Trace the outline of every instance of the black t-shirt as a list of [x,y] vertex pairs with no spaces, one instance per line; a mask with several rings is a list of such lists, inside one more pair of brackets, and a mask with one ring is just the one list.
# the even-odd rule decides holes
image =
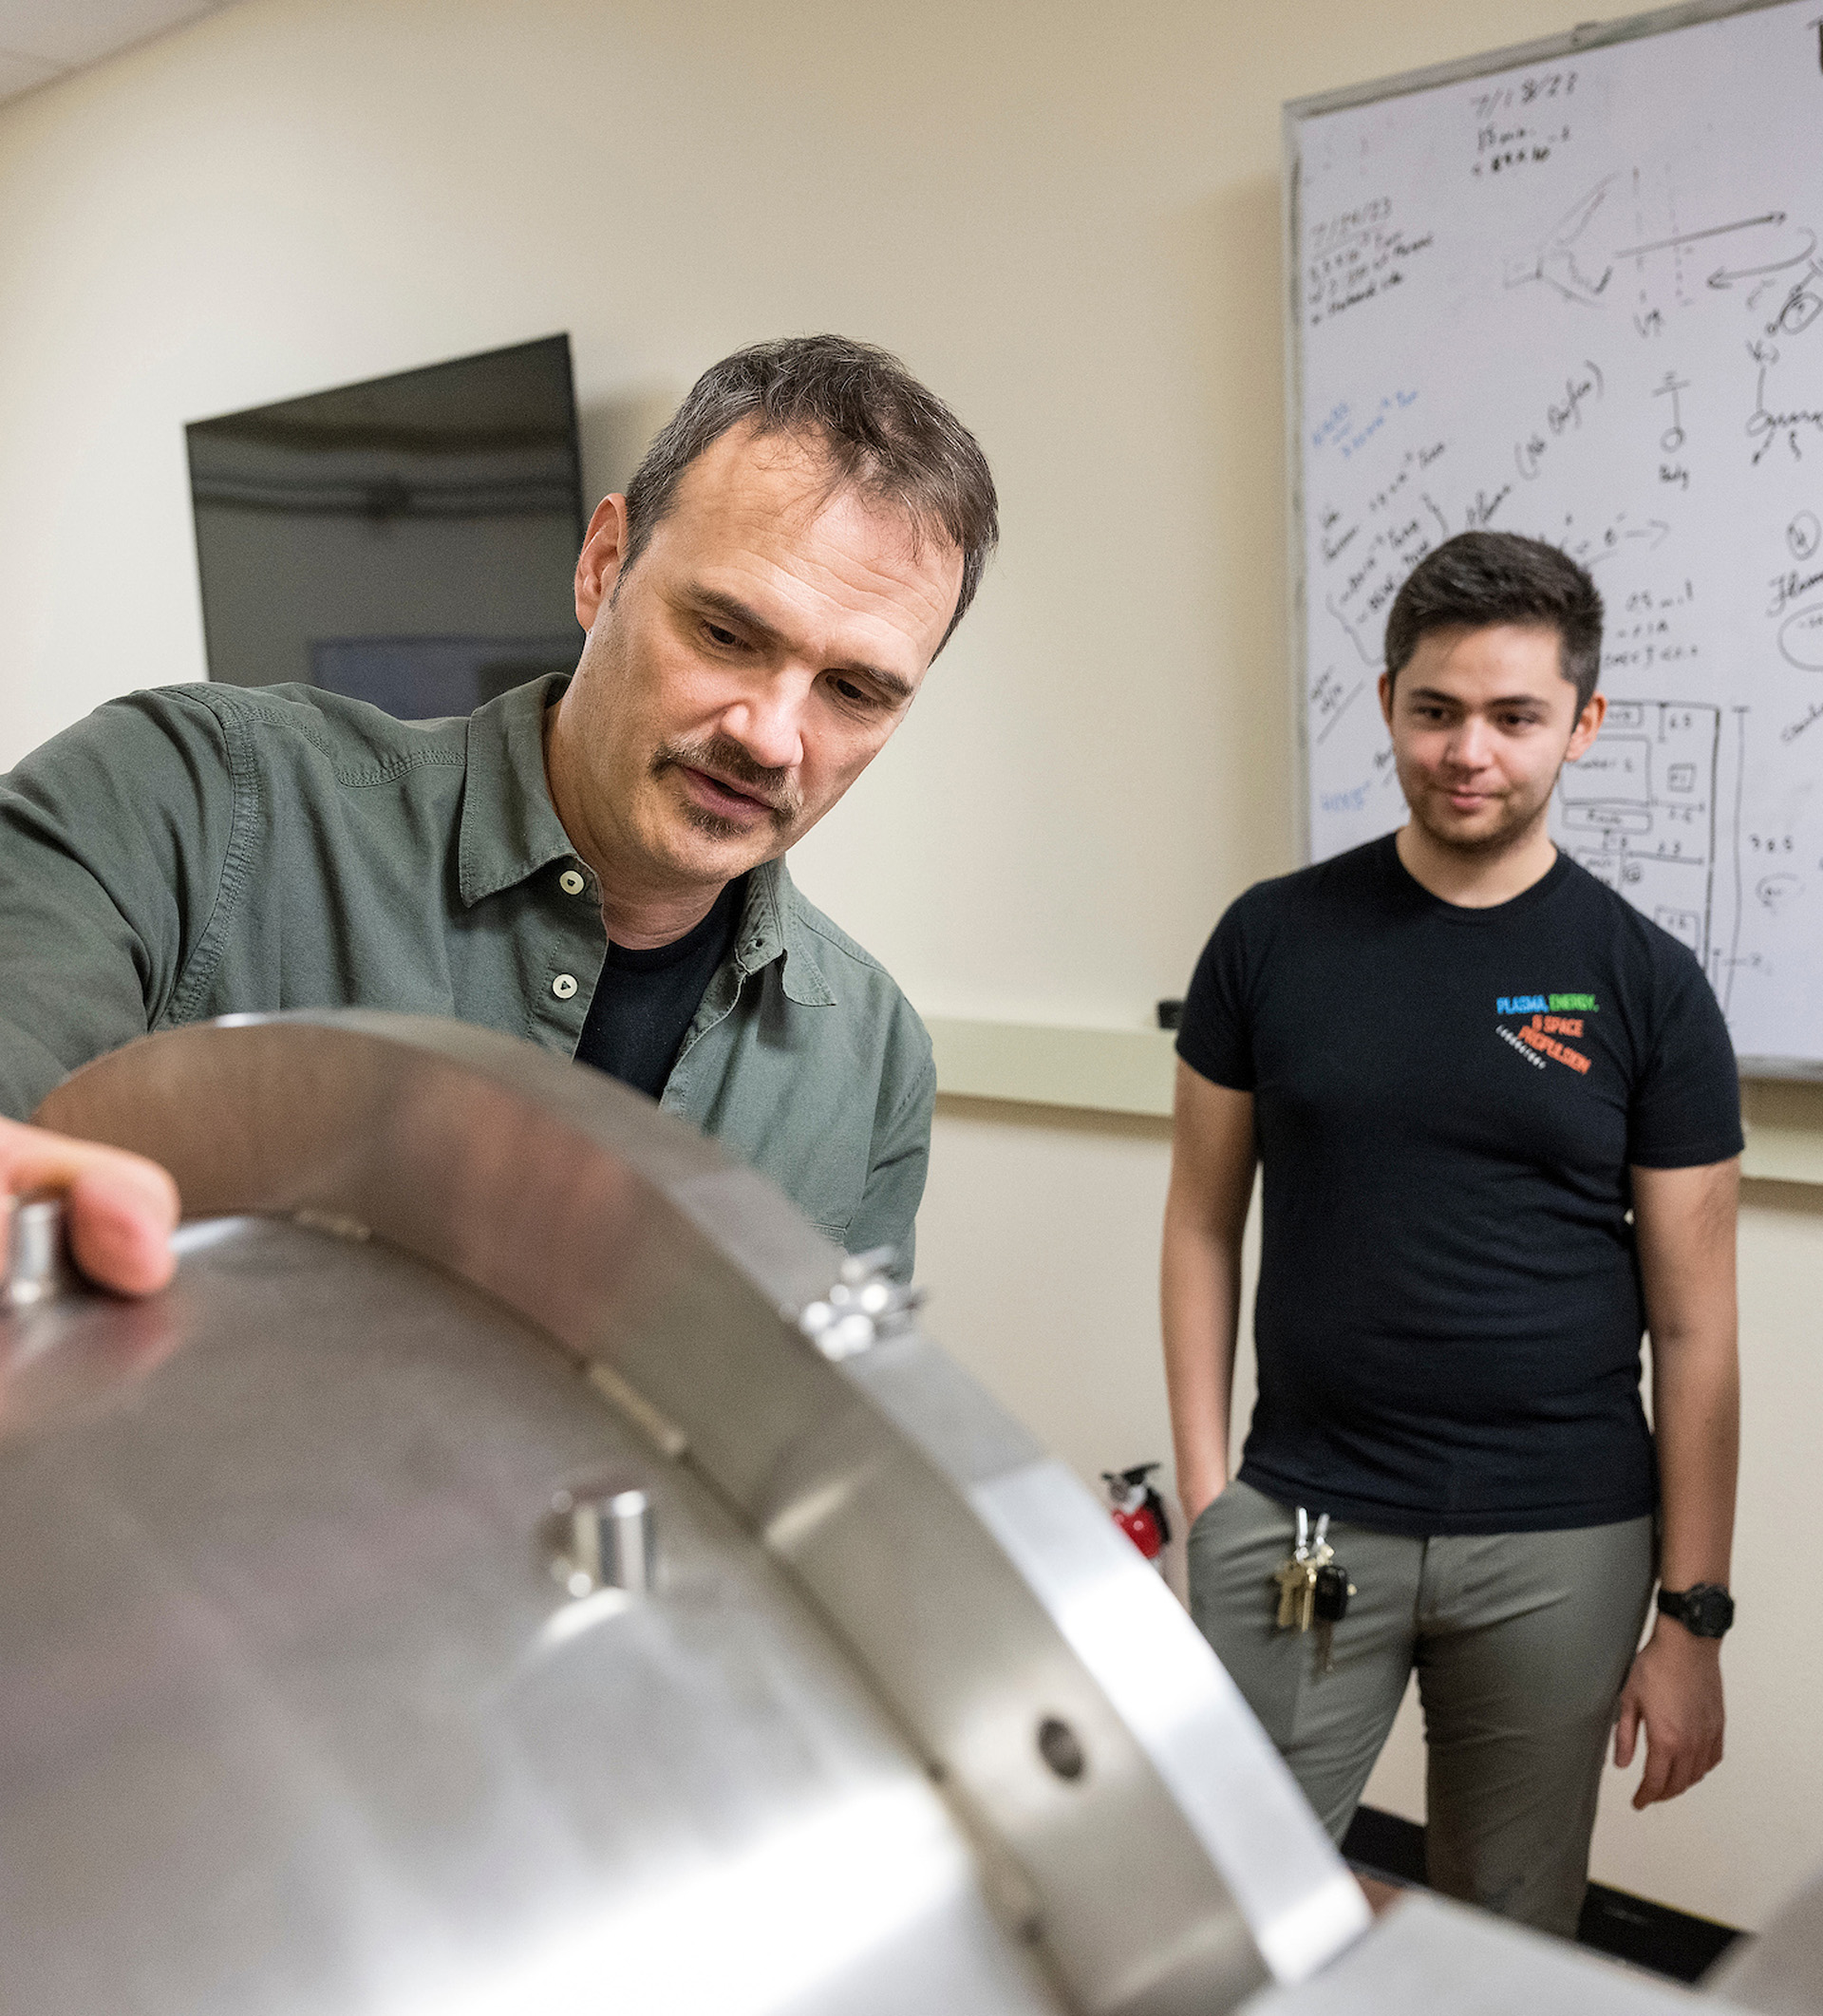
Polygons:
[[1742,1148],[1734,1051],[1713,994],[1686,948],[1566,857],[1513,901],[1480,911],[1441,902],[1408,875],[1390,837],[1251,891],[1230,907],[1202,955],[1185,1007],[1177,1051],[1205,1079],[1251,1093],[1264,1176],[1264,1254],[1254,1319],[1260,1393],[1239,1476],[1269,1495],[1395,1534],[1467,1534],[1585,1527],[1645,1515],[1657,1501],[1654,1458],[1639,1393],[1643,1305],[1631,1228],[1629,1166],[1701,1166]]
[[747,877],[742,876],[725,886],[705,917],[682,938],[651,950],[631,950],[610,943],[574,1056],[656,1099],[661,1095],[684,1038],[711,979],[729,951],[740,922]]

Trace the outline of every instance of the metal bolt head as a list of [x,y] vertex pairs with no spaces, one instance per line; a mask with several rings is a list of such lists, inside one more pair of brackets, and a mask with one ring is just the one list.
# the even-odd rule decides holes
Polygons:
[[855,1312],[844,1316],[823,1334],[819,1341],[826,1356],[837,1362],[856,1355],[870,1348],[875,1341],[876,1332],[874,1324],[869,1316]]
[[656,1587],[656,1533],[650,1501],[645,1490],[630,1486],[559,1492],[553,1498],[554,1551],[551,1571],[572,1596],[580,1597],[610,1587],[633,1594],[649,1594]]
[[8,1198],[4,1282],[0,1284],[0,1309],[24,1309],[56,1298],[75,1286],[76,1276],[67,1256],[62,1199],[45,1196]]
[[[822,1298],[811,1302],[797,1313],[798,1328],[831,1360],[838,1362],[869,1350],[878,1340],[906,1330],[924,1298],[921,1289],[896,1284],[885,1271],[894,1262],[894,1249],[885,1248],[843,1259],[838,1276]],[[793,1311],[787,1307],[782,1312],[789,1320]]]

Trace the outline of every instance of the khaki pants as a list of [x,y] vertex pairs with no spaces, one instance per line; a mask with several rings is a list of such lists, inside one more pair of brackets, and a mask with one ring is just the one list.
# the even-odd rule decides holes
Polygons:
[[1573,1937],[1580,1912],[1607,1737],[1644,1623],[1654,1573],[1654,1521],[1649,1517],[1582,1530],[1414,1539],[1332,1522],[1327,1537],[1358,1590],[1333,1637],[1333,1672],[1319,1670],[1319,1631],[1277,1630],[1274,1571],[1292,1552],[1294,1510],[1236,1480],[1196,1519],[1189,1537],[1189,1585],[1194,1618],[1287,1762],[1325,1826],[1341,1841],[1416,1667],[1427,1732],[1427,1871],[1434,1889],[1546,1931]]

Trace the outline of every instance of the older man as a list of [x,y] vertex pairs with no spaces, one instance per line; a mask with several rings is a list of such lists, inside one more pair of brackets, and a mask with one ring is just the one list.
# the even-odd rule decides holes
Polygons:
[[[977,443],[947,407],[879,349],[821,335],[753,347],[705,372],[628,485],[597,508],[575,573],[575,608],[588,635],[576,672],[517,688],[466,719],[409,725],[313,688],[200,686],[148,690],[110,704],[34,753],[0,783],[0,1110],[23,1118],[67,1071],[140,1034],[231,1011],[353,1005],[454,1016],[517,1033],[608,1070],[727,1142],[853,1252],[890,1244],[909,1272],[935,1086],[928,1037],[888,973],[795,891],[782,857],[835,804],[893,734],[973,594],[998,529],[993,481]],[[158,1230],[169,1203],[152,1177],[0,1121],[0,1178],[70,1184],[78,1254],[122,1288],[160,1278]]]

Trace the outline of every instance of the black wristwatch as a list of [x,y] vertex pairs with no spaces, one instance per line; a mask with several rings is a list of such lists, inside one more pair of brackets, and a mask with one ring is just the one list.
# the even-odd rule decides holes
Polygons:
[[1683,1592],[1671,1592],[1661,1588],[1656,1605],[1660,1611],[1674,1618],[1694,1635],[1701,1638],[1719,1639],[1731,1628],[1735,1618],[1735,1603],[1727,1590],[1721,1585],[1700,1583]]

